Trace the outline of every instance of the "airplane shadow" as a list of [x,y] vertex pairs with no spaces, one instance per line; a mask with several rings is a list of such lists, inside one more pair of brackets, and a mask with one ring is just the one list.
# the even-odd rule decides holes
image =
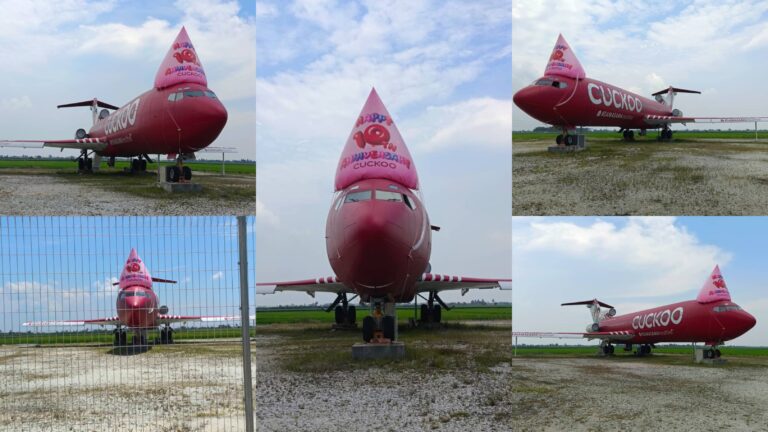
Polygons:
[[128,356],[140,354],[148,352],[153,347],[150,345],[137,345],[135,346],[131,345],[126,346],[115,347],[110,350],[107,354],[113,355],[124,356]]

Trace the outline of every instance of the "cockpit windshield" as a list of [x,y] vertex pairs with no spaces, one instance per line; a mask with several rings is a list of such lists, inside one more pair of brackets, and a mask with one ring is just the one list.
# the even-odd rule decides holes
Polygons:
[[558,81],[548,78],[543,78],[539,79],[532,84],[535,86],[549,86],[564,89],[562,88],[567,88],[567,84],[564,82]]
[[719,305],[714,307],[712,311],[717,312],[738,311],[743,309],[739,306],[734,304],[729,304],[731,305]]
[[403,196],[401,193],[381,190],[375,190],[375,199],[380,201],[403,202]]
[[168,99],[169,101],[173,102],[181,100],[187,97],[206,97],[214,99],[218,99],[214,92],[207,90],[206,91],[200,90],[185,90],[169,94]]
[[127,297],[139,296],[140,297],[149,297],[149,296],[145,291],[141,290],[137,291],[124,291],[120,293],[119,298],[121,300],[126,298]]
[[344,203],[350,203],[370,200],[372,195],[372,190],[362,190],[364,191],[349,192],[344,199]]

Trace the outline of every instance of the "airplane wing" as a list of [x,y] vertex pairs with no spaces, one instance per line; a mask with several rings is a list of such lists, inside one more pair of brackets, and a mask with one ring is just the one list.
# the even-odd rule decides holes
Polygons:
[[107,147],[108,143],[105,138],[85,138],[81,139],[55,140],[0,140],[0,147],[35,148],[48,147],[99,151]]
[[334,276],[330,276],[313,279],[309,279],[293,281],[277,282],[257,283],[256,294],[272,294],[276,292],[289,291],[296,291],[305,292],[314,298],[315,292],[326,292],[338,294],[342,292],[349,293],[354,293],[349,289]]
[[35,321],[22,323],[22,326],[33,327],[56,326],[74,326],[95,325],[99,325],[103,326],[108,325],[122,325],[119,319],[116,315],[115,317],[94,319],[90,320],[73,320],[51,321]]
[[438,292],[443,291],[460,289],[463,296],[470,289],[492,289],[496,288],[504,290],[511,290],[511,279],[478,278],[435,274],[431,273],[424,273],[417,283],[417,292],[428,292],[433,291]]
[[659,125],[675,123],[741,123],[768,122],[768,117],[686,117],[647,115],[644,120],[648,125]]
[[[170,315],[160,315],[156,321],[160,324],[167,324],[185,322],[223,322],[240,321],[241,319],[240,315],[222,316],[192,316]],[[255,315],[249,318],[251,319],[255,319]]]
[[635,334],[629,331],[615,331],[613,332],[583,332],[579,333],[573,332],[512,332],[513,337],[547,338],[567,339],[572,338],[585,338],[589,340],[596,339],[616,341],[624,341],[633,338]]

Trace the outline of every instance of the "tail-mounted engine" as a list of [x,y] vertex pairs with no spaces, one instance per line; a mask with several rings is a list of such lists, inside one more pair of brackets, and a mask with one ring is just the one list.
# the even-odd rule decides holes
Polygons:
[[82,139],[87,138],[89,137],[85,129],[81,128],[80,128],[76,130],[75,135],[75,139]]

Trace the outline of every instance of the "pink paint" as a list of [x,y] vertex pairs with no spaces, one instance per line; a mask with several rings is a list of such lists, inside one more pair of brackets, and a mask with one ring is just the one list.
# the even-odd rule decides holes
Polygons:
[[585,71],[568,44],[565,40],[560,34],[553,50],[544,73],[545,76],[556,75],[578,79],[582,79],[586,77]]
[[184,27],[183,26],[165,57],[159,68],[155,78],[155,88],[160,89],[165,88],[173,85],[185,83],[194,83],[207,86],[207,79],[204,70],[195,50]]
[[139,286],[151,289],[152,287],[152,278],[147,269],[144,263],[138,255],[135,249],[133,247],[121,273],[119,281],[119,287],[121,290],[128,287]]
[[697,297],[697,301],[700,303],[707,303],[724,300],[727,301],[731,301],[731,297],[723,277],[720,272],[719,266],[716,266],[707,280],[701,289]]
[[374,89],[372,89],[366,102],[348,138],[337,168],[335,183],[335,190],[341,190],[358,181],[365,179],[386,179],[391,180],[411,189],[418,189],[418,178],[415,166],[408,150],[393,120]]

